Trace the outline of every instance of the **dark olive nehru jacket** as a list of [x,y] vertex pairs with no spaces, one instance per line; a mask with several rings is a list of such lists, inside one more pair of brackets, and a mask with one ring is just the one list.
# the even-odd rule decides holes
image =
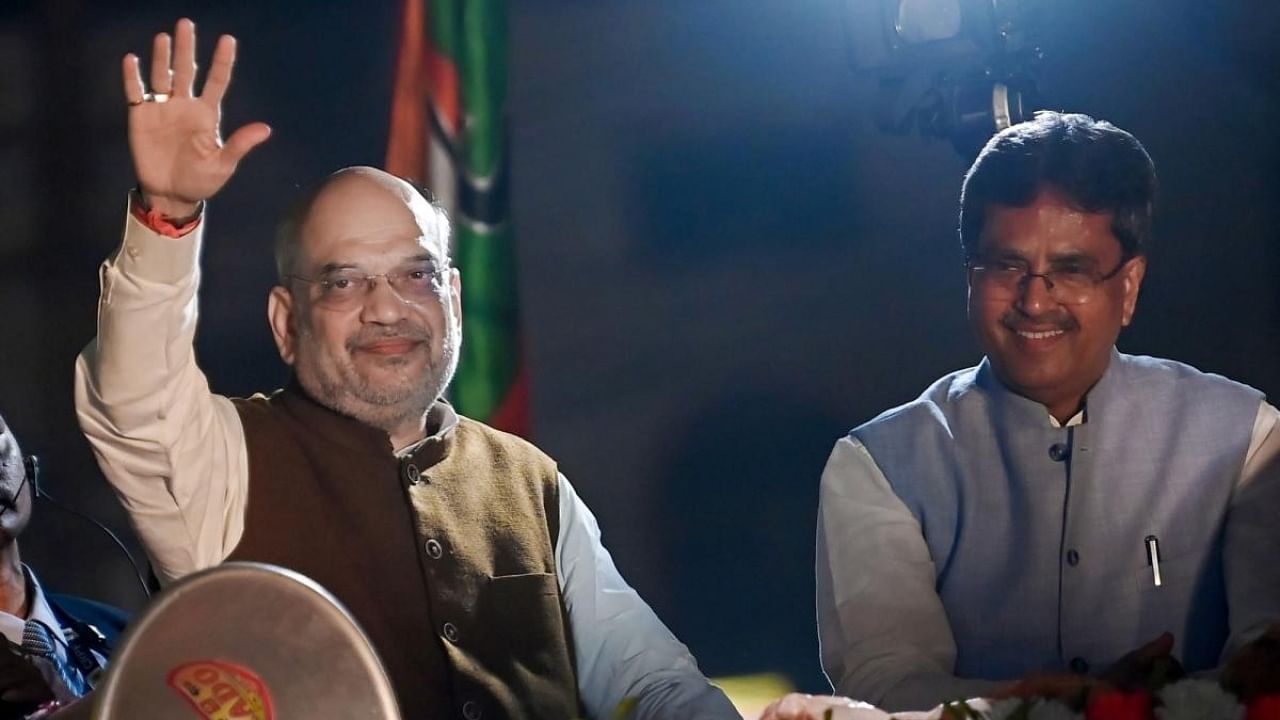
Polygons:
[[428,413],[429,438],[403,457],[396,457],[386,433],[336,413],[310,400],[295,383],[277,393],[235,401],[245,430],[250,470],[244,536],[230,558],[279,564],[307,575],[332,592],[355,616],[385,664],[406,720],[433,718],[570,718],[582,715],[577,695],[570,632],[556,576],[555,551],[559,517],[556,463],[527,442],[458,415],[439,402]]

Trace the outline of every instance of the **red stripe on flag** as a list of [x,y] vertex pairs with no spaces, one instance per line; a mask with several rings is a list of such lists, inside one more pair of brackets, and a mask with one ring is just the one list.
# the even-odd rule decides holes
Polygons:
[[434,106],[450,136],[455,135],[461,124],[460,82],[455,64],[434,50],[429,43],[429,20],[424,4],[425,0],[402,0],[401,29],[393,89],[385,169],[392,174],[408,179],[421,186],[428,181],[428,143],[432,131],[429,114]]
[[487,423],[494,427],[527,438],[531,428],[529,389],[524,360],[521,356],[516,375],[508,389],[507,394],[497,406]]
[[428,88],[425,70],[427,53],[427,20],[422,0],[404,0],[402,4],[401,29],[392,99],[389,136],[385,166],[387,171],[420,185],[426,182],[427,175],[428,109]]
[[429,48],[427,55],[426,69],[430,97],[451,140],[458,134],[462,124],[462,110],[459,74],[455,62]]

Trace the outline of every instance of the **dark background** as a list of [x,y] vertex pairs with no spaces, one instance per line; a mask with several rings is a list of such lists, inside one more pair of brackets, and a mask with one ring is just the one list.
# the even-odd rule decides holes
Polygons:
[[[804,689],[822,690],[814,628],[812,556],[817,480],[831,446],[848,428],[916,395],[935,377],[979,359],[963,318],[964,285],[955,231],[958,187],[966,163],[944,142],[880,135],[871,121],[872,82],[849,71],[838,0],[510,0],[510,124],[522,311],[532,377],[535,440],[556,458],[597,514],[619,567],[714,675],[779,669]],[[298,187],[343,165],[383,163],[398,2],[134,2],[6,2],[0,20],[0,406],[27,451],[43,455],[47,489],[132,537],[74,422],[71,381],[74,357],[94,333],[97,265],[117,243],[130,176],[118,60],[126,51],[148,52],[151,35],[185,13],[200,22],[203,63],[216,33],[233,32],[241,39],[240,65],[226,104],[227,127],[262,118],[276,131],[210,207],[199,354],[214,388],[230,395],[274,387],[285,377],[265,325],[272,224]],[[1275,3],[1184,0],[1043,0],[1051,20],[1041,87],[1048,106],[1106,117],[1143,140],[1160,170],[1162,192],[1151,263],[1135,325],[1120,339],[1123,350],[1172,357],[1280,393],[1279,203],[1277,12]],[[43,503],[21,546],[47,584],[136,608],[142,600],[124,560],[83,523]]]

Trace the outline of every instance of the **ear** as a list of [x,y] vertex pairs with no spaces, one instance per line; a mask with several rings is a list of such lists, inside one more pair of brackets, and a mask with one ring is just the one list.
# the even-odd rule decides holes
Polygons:
[[461,329],[462,317],[461,290],[461,278],[460,271],[455,267],[450,269],[450,277],[451,293],[450,304],[455,317]]
[[295,357],[295,337],[292,326],[293,312],[293,297],[290,291],[280,284],[272,288],[268,298],[268,319],[278,351],[283,361],[289,365],[293,365]]
[[1141,284],[1145,276],[1146,264],[1146,256],[1139,256],[1130,261],[1130,265],[1124,273],[1123,289],[1124,295],[1123,299],[1122,326],[1128,326],[1131,322],[1135,312]]

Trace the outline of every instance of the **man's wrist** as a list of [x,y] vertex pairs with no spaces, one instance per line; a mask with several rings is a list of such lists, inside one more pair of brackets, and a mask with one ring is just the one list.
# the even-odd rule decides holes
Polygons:
[[179,211],[186,210],[187,214],[179,216],[170,216],[164,210],[175,207],[170,204],[161,206],[161,208],[151,207],[140,189],[135,187],[131,192],[131,211],[137,220],[156,233],[172,238],[179,238],[188,234],[199,225],[203,210],[203,203],[197,203],[189,208],[179,208]]
[[202,207],[202,202],[190,202],[166,197],[150,195],[140,188],[135,188],[135,198],[147,216],[159,218],[172,225],[180,227],[191,223],[199,218]]

